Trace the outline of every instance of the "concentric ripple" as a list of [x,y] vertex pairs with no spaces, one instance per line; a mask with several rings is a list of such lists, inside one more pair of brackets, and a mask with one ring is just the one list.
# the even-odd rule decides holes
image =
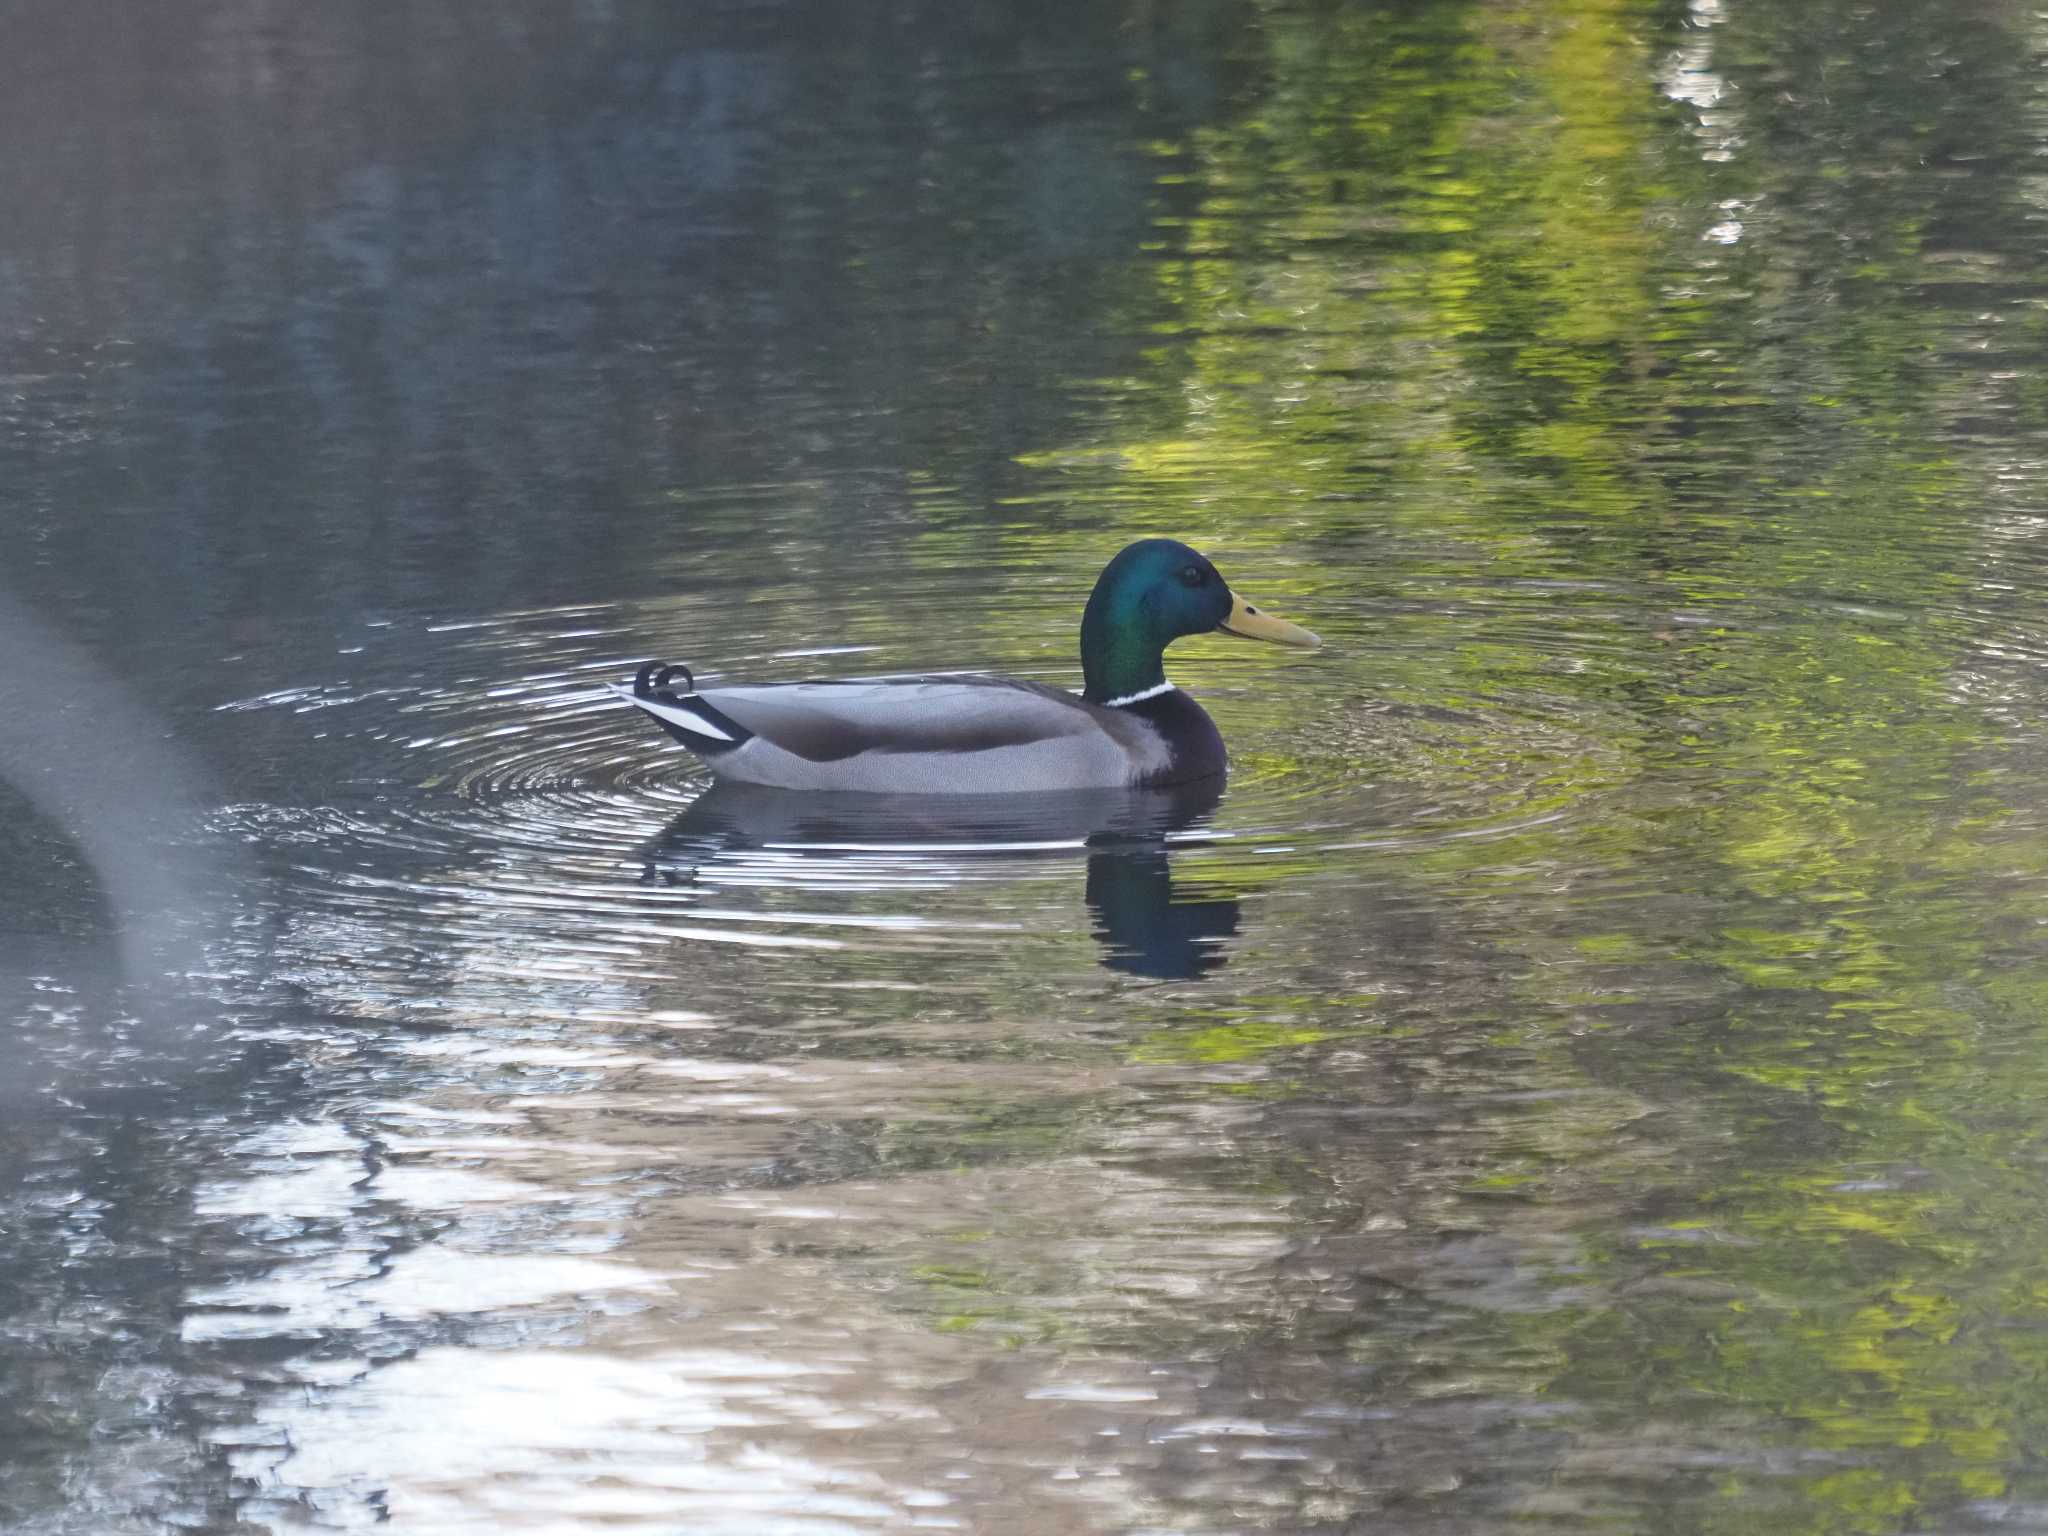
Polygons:
[[[421,625],[395,640],[411,676],[338,679],[226,703],[223,712],[279,711],[303,718],[381,770],[343,783],[331,804],[232,808],[225,829],[270,850],[283,866],[298,977],[347,1009],[518,1012],[558,1008],[562,986],[582,989],[578,1008],[633,1007],[631,980],[645,966],[674,975],[677,945],[887,952],[1007,944],[1028,929],[1049,941],[1091,846],[1150,837],[1212,883],[1273,852],[1320,857],[1506,834],[1573,813],[1609,776],[1614,733],[1588,733],[1584,700],[1534,692],[1431,704],[1373,690],[1376,676],[1398,685],[1413,655],[1375,641],[1388,616],[1321,601],[1315,617],[1337,637],[1330,654],[1285,669],[1245,650],[1206,644],[1184,669],[1236,743],[1236,767],[1222,802],[1141,809],[977,801],[966,816],[872,800],[802,807],[786,796],[743,807],[706,795],[708,775],[602,686],[629,675],[657,638],[665,654],[716,656],[723,642],[704,627],[716,609],[578,607]],[[842,675],[898,658],[875,646],[815,647],[732,658],[735,675]],[[921,595],[936,608],[949,600],[944,584]]]

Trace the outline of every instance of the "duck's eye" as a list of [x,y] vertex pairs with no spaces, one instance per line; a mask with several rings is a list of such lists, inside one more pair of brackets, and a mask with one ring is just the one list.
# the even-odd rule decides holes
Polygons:
[[1192,587],[1200,586],[1206,580],[1206,573],[1198,566],[1191,565],[1181,570],[1180,579],[1185,586]]

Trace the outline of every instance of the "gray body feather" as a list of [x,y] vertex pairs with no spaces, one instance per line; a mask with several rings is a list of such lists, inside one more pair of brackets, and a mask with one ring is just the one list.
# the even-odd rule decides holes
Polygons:
[[[910,679],[718,687],[679,697],[673,707],[618,689],[645,711],[671,724],[671,733],[695,748],[720,779],[787,789],[931,793],[1014,792],[1126,787],[1152,780],[1172,767],[1173,749],[1148,720],[1055,688],[1001,679]],[[694,716],[691,707],[697,700],[752,734],[733,746],[730,732]]]

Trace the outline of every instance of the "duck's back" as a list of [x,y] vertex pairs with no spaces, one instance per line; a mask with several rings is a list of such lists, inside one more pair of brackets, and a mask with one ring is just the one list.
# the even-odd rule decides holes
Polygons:
[[909,678],[873,681],[817,682],[708,689],[676,700],[690,717],[678,717],[675,709],[651,709],[723,779],[790,789],[939,793],[1012,792],[1132,786],[1171,776],[1175,750],[1153,721],[1138,713],[1095,705],[1060,689],[1002,679]]

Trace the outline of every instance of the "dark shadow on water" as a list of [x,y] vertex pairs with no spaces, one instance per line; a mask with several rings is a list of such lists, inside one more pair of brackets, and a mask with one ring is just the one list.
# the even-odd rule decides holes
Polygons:
[[1083,791],[1063,794],[926,796],[800,793],[733,784],[717,784],[682,813],[646,851],[644,879],[679,884],[694,882],[715,861],[738,852],[771,849],[827,859],[899,855],[908,860],[935,858],[1042,858],[1069,846],[1086,856],[1085,895],[1105,967],[1139,976],[1186,980],[1221,968],[1228,959],[1222,944],[1239,931],[1239,904],[1233,897],[1196,897],[1174,880],[1169,838],[1202,827],[1221,801],[1222,778],[1161,790]]
[[1086,877],[1086,899],[1093,918],[1093,932],[1104,948],[1103,964],[1113,970],[1162,979],[1187,979],[1219,969],[1228,961],[1222,943],[1238,933],[1239,903],[1229,896],[1194,899],[1176,893],[1164,844],[1091,850]]

